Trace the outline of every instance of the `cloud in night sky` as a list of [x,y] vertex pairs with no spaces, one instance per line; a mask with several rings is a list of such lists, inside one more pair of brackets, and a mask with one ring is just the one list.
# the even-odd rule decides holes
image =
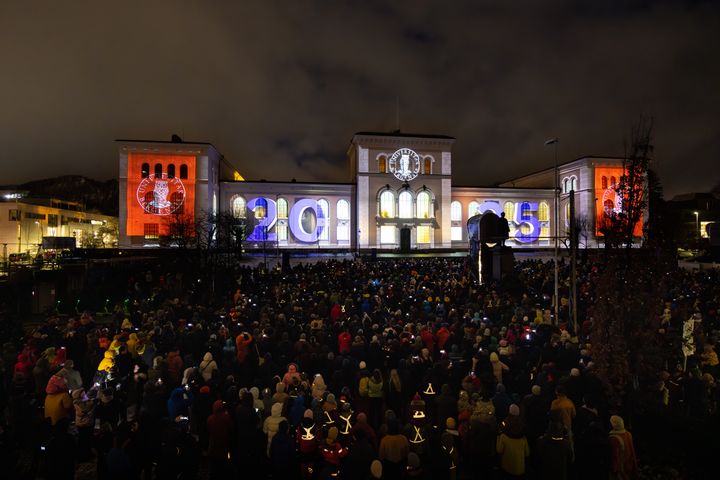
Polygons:
[[586,154],[622,155],[624,139],[641,114],[654,115],[656,166],[668,197],[680,192],[708,190],[720,182],[720,132],[720,64],[717,52],[720,41],[720,8],[715,2],[577,1],[324,1],[190,2],[176,0],[111,2],[4,2],[0,9],[0,135],[3,185],[64,174],[81,174],[102,180],[117,176],[116,138],[168,140],[173,132],[188,140],[212,142],[248,179],[352,181],[345,155],[352,134],[358,131],[392,131],[396,126],[396,98],[400,103],[401,131],[456,136],[453,167],[455,185],[488,185],[553,165],[552,150],[542,144],[549,137],[560,137],[559,160],[568,161]]

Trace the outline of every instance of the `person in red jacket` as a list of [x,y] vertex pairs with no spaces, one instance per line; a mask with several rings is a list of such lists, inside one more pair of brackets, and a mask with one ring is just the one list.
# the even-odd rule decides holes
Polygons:
[[210,461],[210,479],[224,478],[228,471],[228,463],[231,435],[233,426],[233,422],[230,416],[227,412],[221,400],[216,400],[212,406],[213,413],[207,418],[208,438],[208,442],[207,455]]
[[247,332],[242,332],[237,336],[235,341],[236,345],[236,356],[239,363],[243,363],[247,356],[249,351],[249,347],[253,339],[252,335]]
[[343,310],[340,304],[336,303],[331,307],[330,313],[330,317],[333,324],[340,320],[341,316],[342,316]]
[[610,453],[610,462],[611,478],[622,480],[636,479],[638,466],[634,448],[632,435],[625,429],[623,419],[617,415],[613,415],[610,419],[612,429],[609,435]]
[[323,447],[321,448],[321,452],[325,465],[323,478],[333,477],[338,477],[340,473],[340,461],[348,454],[349,450],[341,445],[337,440],[338,430],[336,427],[331,427],[328,431]]
[[352,341],[352,337],[349,332],[345,330],[338,335],[338,345],[339,353],[343,355],[349,354],[351,349]]
[[439,350],[445,350],[445,345],[447,341],[451,334],[447,327],[444,324],[436,333],[437,342]]
[[433,350],[434,352],[435,340],[434,336],[431,331],[428,327],[424,327],[421,332],[421,337],[422,341],[425,346],[432,354]]

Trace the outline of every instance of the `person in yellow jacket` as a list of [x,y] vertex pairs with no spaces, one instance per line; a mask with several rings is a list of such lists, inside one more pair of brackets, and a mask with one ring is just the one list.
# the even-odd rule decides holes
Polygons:
[[73,403],[65,379],[61,376],[57,375],[53,375],[48,382],[46,389],[46,395],[44,407],[44,414],[46,418],[49,418],[53,427],[60,419],[69,417],[73,407]]
[[112,350],[109,349],[105,351],[104,356],[98,366],[97,370],[109,373],[113,367],[114,361],[114,354]]
[[504,431],[498,437],[496,443],[496,450],[500,457],[500,465],[502,472],[512,477],[520,477],[524,475],[526,470],[526,458],[530,455],[529,446],[526,437],[520,432]]

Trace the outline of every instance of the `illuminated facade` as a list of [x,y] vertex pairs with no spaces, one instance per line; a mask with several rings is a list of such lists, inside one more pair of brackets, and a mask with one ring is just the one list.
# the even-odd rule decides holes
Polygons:
[[[518,248],[542,248],[552,246],[553,219],[553,169],[547,169],[491,188],[452,186],[452,149],[455,138],[446,136],[362,132],[354,135],[347,152],[351,175],[349,183],[326,183],[243,181],[239,173],[226,163],[211,144],[199,143],[118,141],[120,161],[120,246],[155,246],[160,236],[167,234],[168,219],[182,215],[192,219],[200,212],[226,211],[250,224],[246,248],[369,249],[404,250],[467,249],[466,223],[471,216],[491,210],[499,215],[504,213],[510,226],[510,237],[506,244]],[[564,237],[569,225],[568,197],[571,190],[575,192],[577,217],[586,219],[585,246],[597,246],[596,219],[604,210],[594,199],[611,195],[612,178],[618,179],[622,170],[622,159],[587,157],[558,166],[559,204],[559,230]],[[603,188],[602,179],[606,177],[608,184]]]

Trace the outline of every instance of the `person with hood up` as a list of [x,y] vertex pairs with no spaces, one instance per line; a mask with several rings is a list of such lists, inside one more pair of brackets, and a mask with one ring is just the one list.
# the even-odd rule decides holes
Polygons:
[[83,384],[80,372],[74,369],[74,361],[70,359],[65,361],[63,368],[58,372],[58,375],[62,376],[66,381],[69,390],[73,391],[82,387]]
[[218,370],[217,364],[213,358],[212,353],[206,352],[200,364],[198,369],[200,374],[205,382],[210,382],[213,376],[214,371]]
[[253,407],[260,417],[264,416],[265,405],[263,401],[260,397],[260,392],[258,387],[251,387],[249,392],[252,397],[253,401]]
[[243,332],[236,336],[235,340],[236,352],[236,357],[238,362],[242,364],[248,356],[250,344],[252,343],[253,339],[252,335],[247,332]]
[[322,400],[325,393],[327,389],[327,387],[321,374],[316,374],[313,381],[312,386],[312,397],[318,401]]
[[167,358],[167,371],[170,381],[175,385],[180,384],[182,379],[183,369],[184,364],[179,352],[179,348],[176,348],[168,353]]
[[167,402],[168,415],[171,420],[174,420],[178,417],[188,417],[191,405],[192,405],[192,393],[190,390],[179,387],[173,390]]
[[493,374],[498,384],[503,384],[503,372],[509,371],[509,367],[504,363],[500,360],[498,354],[495,352],[490,352],[490,362],[492,366]]
[[44,414],[45,418],[49,418],[53,426],[57,424],[59,420],[69,417],[73,407],[72,399],[69,394],[67,385],[64,378],[58,375],[53,375],[48,382],[45,390],[46,394],[44,408]]
[[275,388],[275,392],[272,396],[272,403],[279,403],[284,405],[286,400],[289,398],[289,394],[285,390],[285,384],[281,382],[277,382]]
[[297,365],[294,363],[289,363],[287,371],[284,375],[282,380],[286,387],[287,388],[293,385],[296,380],[299,382],[303,379],[297,369]]
[[625,430],[623,418],[614,414],[610,419],[612,429],[609,434],[610,454],[610,479],[627,480],[637,477],[638,465],[633,443],[633,439],[631,433]]
[[286,418],[282,416],[283,403],[274,403],[271,408],[271,415],[264,420],[263,427],[263,431],[267,436],[267,444],[266,453],[269,457],[272,440],[279,430],[280,421],[286,421]]
[[230,449],[230,444],[233,427],[233,422],[230,416],[227,412],[221,400],[216,400],[212,406],[212,413],[207,420],[208,440],[207,455],[210,461],[210,479],[217,479],[224,478],[228,471],[228,456]]
[[130,333],[126,345],[129,353],[133,359],[137,359],[139,356],[138,348],[141,343],[139,340],[137,333],[133,332],[134,333]]

